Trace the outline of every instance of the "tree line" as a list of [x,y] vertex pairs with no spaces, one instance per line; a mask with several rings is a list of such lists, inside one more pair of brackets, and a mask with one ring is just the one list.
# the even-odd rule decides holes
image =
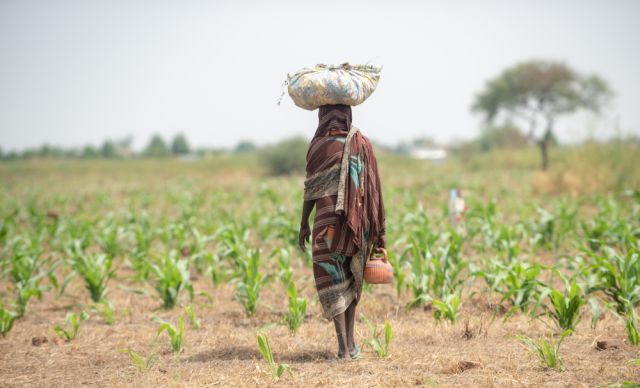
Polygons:
[[[555,123],[559,117],[569,115],[579,111],[588,111],[598,114],[607,106],[614,93],[606,81],[595,74],[583,74],[573,69],[563,62],[536,60],[516,64],[504,70],[496,76],[488,80],[484,88],[475,97],[471,108],[473,112],[482,114],[485,123],[478,139],[473,142],[483,151],[496,147],[505,147],[516,148],[534,144],[539,148],[541,156],[541,167],[544,171],[550,166],[548,148],[555,143]],[[48,157],[113,158],[134,156],[159,157],[189,155],[192,151],[184,134],[177,134],[169,144],[161,136],[156,134],[150,140],[146,148],[137,155],[131,149],[131,137],[120,141],[105,141],[101,147],[87,146],[81,149],[65,149],[45,145],[39,148],[5,154],[0,150],[0,159],[12,159],[36,157]],[[266,147],[264,151],[284,155],[273,158],[281,164],[289,165],[292,144],[303,144],[297,139],[291,143],[287,143],[290,139],[283,141],[283,147]],[[257,147],[249,141],[240,141],[233,151],[238,153],[254,151]],[[396,151],[401,153],[408,146],[401,144]]]
[[37,148],[26,149],[20,152],[17,151],[5,152],[0,148],[0,160],[11,160],[37,158],[75,158],[92,159],[99,158],[112,159],[132,157],[156,157],[183,156],[193,153],[201,153],[215,150],[203,150],[205,149],[192,150],[185,135],[181,133],[174,136],[170,142],[165,141],[161,135],[157,134],[153,135],[145,148],[140,152],[135,152],[132,148],[132,136],[117,140],[106,139],[100,146],[87,145],[81,148],[67,148],[45,144]]

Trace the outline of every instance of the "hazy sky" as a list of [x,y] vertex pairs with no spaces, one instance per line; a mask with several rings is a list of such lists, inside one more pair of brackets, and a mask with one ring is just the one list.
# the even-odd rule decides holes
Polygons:
[[391,144],[416,136],[427,136],[443,142],[477,136],[481,119],[468,110],[474,94],[493,76],[514,63],[534,58],[562,60],[584,73],[596,72],[609,81],[618,96],[600,120],[588,115],[560,121],[557,132],[564,141],[582,139],[589,133],[611,135],[617,126],[624,133],[640,133],[640,1],[360,1],[221,2],[215,1],[60,1],[0,0],[0,145],[4,150],[49,144],[74,147],[132,135],[137,149],[143,146],[154,131],[168,137],[184,131],[193,146],[231,146],[243,138],[266,144],[294,134],[311,135],[317,123],[317,113],[296,108],[288,96],[276,106],[286,74],[317,63],[368,62],[385,65],[379,87],[370,99],[354,110],[354,123],[373,139]]

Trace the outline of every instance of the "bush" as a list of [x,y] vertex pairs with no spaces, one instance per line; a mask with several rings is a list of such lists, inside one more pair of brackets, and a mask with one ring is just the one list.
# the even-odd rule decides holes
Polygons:
[[170,150],[161,136],[157,134],[154,134],[144,151],[144,155],[148,157],[165,157],[170,154]]
[[171,152],[175,155],[185,155],[190,153],[190,148],[188,144],[187,140],[184,134],[179,134],[174,137],[171,147]]
[[488,151],[494,148],[511,148],[515,149],[527,147],[529,141],[525,135],[516,127],[511,125],[504,125],[506,126],[491,127],[485,128],[478,141],[480,144],[480,148],[484,151]]
[[274,175],[286,175],[305,171],[306,167],[306,154],[308,146],[308,142],[303,138],[298,137],[285,140],[274,145],[264,149],[262,153],[262,160],[269,174]]
[[256,147],[254,143],[248,140],[241,140],[235,147],[233,151],[235,153],[245,153],[252,152],[256,150]]

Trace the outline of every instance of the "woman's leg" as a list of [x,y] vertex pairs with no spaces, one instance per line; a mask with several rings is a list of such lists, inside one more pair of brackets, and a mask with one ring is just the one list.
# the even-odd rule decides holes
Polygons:
[[341,313],[333,318],[334,321],[339,348],[338,357],[345,358],[349,357],[349,349],[347,341],[347,331],[346,324],[345,313]]
[[347,335],[347,346],[349,353],[353,354],[355,350],[354,329],[355,320],[356,302],[354,299],[345,312],[345,316]]

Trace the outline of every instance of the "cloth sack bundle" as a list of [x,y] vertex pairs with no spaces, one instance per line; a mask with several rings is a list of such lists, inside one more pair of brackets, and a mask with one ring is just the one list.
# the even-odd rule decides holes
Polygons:
[[339,66],[318,65],[310,69],[306,68],[292,75],[287,75],[288,92],[296,106],[309,110],[314,110],[323,105],[343,104],[353,106],[357,106],[366,100],[375,90],[379,81],[381,68],[368,65],[350,65],[346,63]]

